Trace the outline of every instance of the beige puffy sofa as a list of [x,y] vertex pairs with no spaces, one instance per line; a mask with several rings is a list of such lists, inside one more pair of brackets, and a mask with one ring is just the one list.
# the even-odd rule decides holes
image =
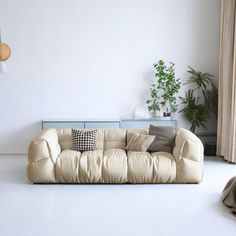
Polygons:
[[174,148],[172,154],[164,152],[155,152],[151,153],[147,152],[125,151],[124,149],[133,131],[144,134],[148,134],[148,129],[98,129],[97,136],[97,150],[81,152],[70,150],[71,146],[71,129],[47,129],[43,131],[30,143],[28,151],[28,160],[27,173],[29,181],[33,183],[197,183],[201,182],[203,175],[203,146],[200,140],[192,133],[184,129],[178,128]]

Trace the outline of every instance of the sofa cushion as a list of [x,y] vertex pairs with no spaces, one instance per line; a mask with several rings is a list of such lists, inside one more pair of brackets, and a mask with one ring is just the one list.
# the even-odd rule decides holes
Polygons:
[[104,129],[104,149],[124,149],[126,145],[126,129]]
[[165,152],[153,152],[155,153],[151,153],[151,155],[153,158],[154,171],[153,174],[153,182],[158,183],[170,183],[175,181],[176,175],[176,163],[172,154]]
[[133,183],[166,183],[175,181],[176,171],[176,165],[175,161],[173,157],[170,153],[162,152],[151,153],[147,152],[142,152],[130,151],[127,153],[128,159],[128,182]]
[[104,151],[103,158],[103,165],[102,169],[103,177],[103,182],[106,183],[123,183],[127,182],[127,157],[126,152],[122,149],[108,149]]
[[148,135],[136,133],[133,133],[126,146],[125,149],[129,151],[146,151],[155,138],[155,136]]
[[153,178],[153,159],[150,153],[148,152],[130,151],[129,150],[127,154],[128,160],[128,182],[133,183],[151,183]]
[[149,131],[148,134],[151,135],[155,135],[156,137],[148,149],[148,151],[152,152],[156,152],[161,151],[173,153],[172,152],[177,130],[175,127],[163,126],[155,127],[157,126],[150,125]]
[[96,136],[97,130],[87,130],[89,131],[83,130],[78,130],[72,129],[72,149],[78,151],[91,151],[95,150],[96,146]]
[[55,173],[57,182],[62,183],[80,183],[79,176],[79,164],[81,153],[81,152],[76,151],[67,149],[67,150],[62,151],[58,158],[56,163],[55,166]]
[[100,150],[88,151],[80,152],[72,150],[67,149],[62,152],[59,156],[55,165],[55,172],[57,181],[61,183],[123,183],[127,182],[127,159],[126,152],[121,149],[109,149],[104,151]]
[[102,183],[102,169],[103,155],[103,151],[101,150],[95,150],[93,151],[86,151],[82,153],[80,157],[79,168],[79,176],[80,182],[87,183]]
[[59,156],[56,163],[55,167],[56,179],[61,183],[97,183],[102,182],[102,166],[103,152],[102,150],[86,151],[82,153],[77,151],[67,149],[62,152]]

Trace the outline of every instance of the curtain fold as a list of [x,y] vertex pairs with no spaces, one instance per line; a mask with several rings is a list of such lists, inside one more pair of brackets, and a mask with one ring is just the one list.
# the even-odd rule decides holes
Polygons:
[[235,13],[236,9],[236,0],[222,0],[221,11],[220,55],[219,66],[219,102],[218,117],[217,140],[217,154],[224,157],[224,159],[230,162],[236,163],[236,17]]

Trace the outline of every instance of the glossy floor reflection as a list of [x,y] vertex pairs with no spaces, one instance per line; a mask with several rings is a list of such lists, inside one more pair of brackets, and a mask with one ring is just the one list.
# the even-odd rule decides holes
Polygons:
[[25,175],[26,157],[0,157],[0,236],[62,236],[66,235],[87,236],[107,236],[141,236],[190,235],[213,235],[236,236],[236,217],[232,216],[229,210],[222,205],[220,199],[220,193],[227,180],[236,174],[236,165],[229,164],[216,157],[209,157],[205,161],[205,172],[204,181],[198,185],[175,185],[171,184],[159,185],[33,185],[28,183]]

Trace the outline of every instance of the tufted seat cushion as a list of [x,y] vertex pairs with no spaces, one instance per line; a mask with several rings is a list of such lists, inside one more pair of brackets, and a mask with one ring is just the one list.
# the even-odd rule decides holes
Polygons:
[[175,182],[176,174],[176,163],[174,158],[172,154],[165,152],[155,152],[150,155],[153,157],[153,162],[154,166],[153,171],[153,182],[158,183],[168,183]]
[[176,165],[173,157],[170,153],[162,152],[148,153],[150,152],[140,152],[130,151],[127,153],[122,149],[108,149],[104,151],[100,150],[80,152],[71,150],[64,150],[58,157],[55,167],[57,181],[63,183],[123,183],[127,182],[134,183],[166,183],[175,181],[176,171]]
[[121,149],[108,149],[104,151],[103,158],[103,182],[108,183],[123,183],[127,182],[127,156],[125,150]]
[[170,153],[162,152],[148,153],[150,152],[143,152],[129,151],[127,155],[128,155],[128,182],[133,183],[166,183],[175,181],[176,171],[176,165],[173,157]]
[[55,167],[55,171],[56,177],[58,182],[65,183],[122,183],[127,182],[127,157],[125,151],[121,149],[109,149],[104,151],[100,150],[80,152],[66,149],[59,156],[56,163]]
[[81,154],[82,153],[77,151],[71,150],[63,150],[57,159],[57,161],[55,165],[55,173],[57,181],[57,182],[64,183],[73,183],[80,182],[78,174],[79,174],[79,162]]

